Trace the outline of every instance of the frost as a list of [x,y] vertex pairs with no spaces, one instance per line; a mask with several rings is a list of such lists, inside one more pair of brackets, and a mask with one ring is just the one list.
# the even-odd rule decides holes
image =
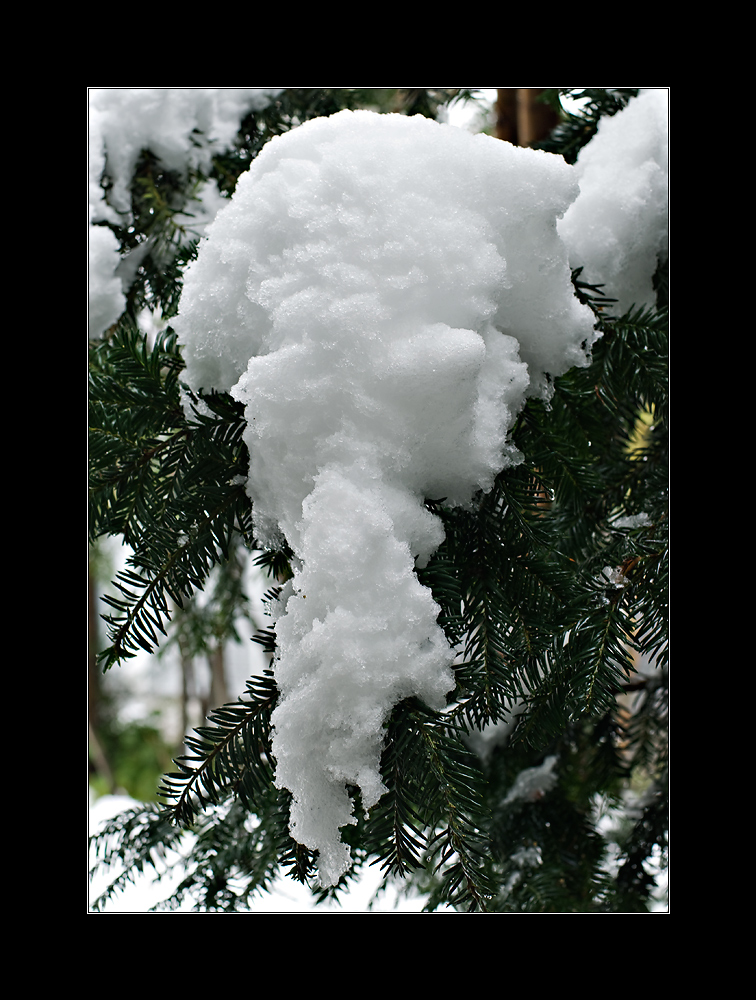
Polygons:
[[259,542],[274,548],[285,538],[294,552],[294,575],[274,609],[278,647],[274,670],[281,697],[273,718],[277,785],[292,791],[291,833],[318,854],[321,883],[334,885],[351,864],[338,828],[355,822],[347,786],[359,787],[363,808],[370,809],[384,792],[379,769],[384,723],[394,705],[412,695],[441,710],[454,684],[451,666],[455,656],[436,620],[439,609],[413,570],[428,560],[444,538],[442,523],[423,505],[426,497],[464,506],[478,490],[489,490],[498,472],[520,460],[506,437],[527,395],[549,396],[550,378],[586,361],[594,336],[592,314],[573,296],[567,252],[555,225],[578,193],[575,171],[560,157],[514,146],[422,118],[348,111],[311,121],[270,142],[239,181],[234,197],[210,225],[197,260],[187,270],[176,330],[183,345],[190,388],[227,391],[244,403],[250,464],[248,484]]
[[644,90],[616,115],[601,119],[596,136],[580,152],[576,166],[581,193],[557,226],[569,248],[571,265],[584,267],[582,278],[592,284],[604,284],[603,294],[618,300],[613,309],[620,316],[633,305],[640,307],[656,304],[652,281],[658,258],[667,252],[668,221],[668,92],[665,88]]

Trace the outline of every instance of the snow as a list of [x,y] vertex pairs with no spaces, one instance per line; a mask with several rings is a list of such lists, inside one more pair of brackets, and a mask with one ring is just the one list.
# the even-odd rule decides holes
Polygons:
[[585,268],[581,278],[592,284],[604,284],[603,294],[618,300],[611,310],[621,316],[632,306],[651,306],[656,304],[652,281],[659,256],[666,255],[668,234],[668,89],[656,88],[643,91],[615,116],[603,118],[593,139],[581,150],[576,165],[580,186],[580,194],[558,225],[560,234],[570,247],[570,265]]
[[[427,900],[426,896],[408,890],[401,880],[383,885],[384,877],[378,866],[365,868],[358,879],[339,895],[338,899],[318,903],[310,887],[280,875],[266,891],[250,899],[247,912],[259,914],[292,913],[306,913],[326,915],[365,913],[421,913]],[[102,913],[146,913],[157,907],[157,912],[197,913],[196,906],[202,911],[202,899],[189,893],[178,909],[170,911],[160,910],[160,904],[174,893],[187,877],[188,867],[185,859],[192,846],[194,835],[187,832],[180,851],[166,850],[152,857],[153,870],[148,864],[141,872],[134,871],[118,893],[105,904]],[[141,804],[125,794],[103,796],[90,804],[89,822],[92,835],[107,820]],[[123,871],[116,862],[113,867],[98,868],[89,882],[88,889],[90,906]],[[435,913],[455,913],[449,906],[436,908]],[[94,867],[96,860],[93,851],[90,863]]]
[[[264,108],[282,89],[217,88],[213,89],[171,88],[144,89],[106,88],[89,91],[89,336],[97,337],[118,319],[125,307],[124,295],[139,264],[138,255],[125,265],[114,234],[101,222],[126,222],[130,214],[130,185],[141,150],[148,149],[161,160],[166,169],[184,173],[191,167],[207,173],[214,153],[231,145],[242,119],[249,111]],[[218,210],[222,200],[214,185],[208,184],[199,193],[190,215],[176,217],[177,224],[186,223],[199,236]],[[101,183],[104,171],[113,183],[107,201]]]
[[116,273],[120,260],[118,240],[110,229],[104,227],[90,226],[88,251],[89,257],[89,307],[88,314],[90,335],[98,335],[115,323],[123,312],[126,305],[122,283]]
[[499,470],[520,460],[506,436],[527,395],[550,396],[550,378],[586,361],[594,337],[592,315],[573,295],[567,253],[555,226],[578,192],[575,172],[561,157],[517,147],[422,118],[346,111],[302,126],[269,142],[209,228],[197,261],[188,267],[176,328],[183,344],[190,387],[228,391],[244,403],[251,463],[248,483],[259,541],[277,547],[284,536],[295,553],[295,575],[278,608],[276,678],[282,697],[273,718],[277,784],[292,791],[291,833],[320,854],[319,871],[323,885],[335,884],[351,863],[338,828],[355,821],[347,785],[360,787],[363,809],[371,808],[385,791],[378,774],[384,723],[394,704],[412,695],[440,710],[453,686],[453,654],[436,620],[439,609],[413,572],[443,541],[442,523],[423,506],[425,497],[466,505],[478,489],[489,490]]
[[611,586],[617,589],[621,589],[628,585],[629,582],[625,575],[621,566],[617,567],[605,566],[600,577],[600,581],[603,585],[607,583]]
[[[188,269],[176,327],[182,342],[190,387],[228,391],[244,403],[251,460],[248,484],[259,542],[276,548],[285,537],[295,553],[294,575],[273,611],[278,640],[275,674],[282,697],[273,719],[277,785],[293,792],[292,834],[320,854],[320,881],[332,886],[349,867],[350,857],[338,830],[355,821],[347,785],[360,788],[362,808],[371,809],[384,791],[378,772],[384,723],[393,706],[411,694],[440,709],[452,688],[454,655],[436,621],[439,609],[414,573],[443,542],[442,523],[423,506],[426,498],[463,506],[520,458],[506,437],[527,396],[549,399],[553,378],[588,359],[595,335],[591,313],[573,297],[569,267],[584,266],[583,278],[619,300],[618,310],[652,301],[651,276],[667,239],[667,90],[645,91],[616,116],[604,120],[573,168],[562,159],[418,117],[347,112],[307,123],[267,144],[228,203],[210,186],[201,191],[192,228],[203,237],[198,260]],[[90,104],[90,335],[96,335],[117,319],[138,257],[122,260],[109,230],[95,223],[128,220],[128,187],[140,149],[150,148],[169,170],[207,169],[213,151],[230,143],[245,112],[271,101],[277,90],[92,90]],[[106,203],[101,185],[104,170],[114,183]]]
[[519,773],[515,781],[504,800],[504,805],[521,800],[535,801],[541,798],[557,784],[558,776],[553,772],[559,759],[552,755],[545,758],[541,765],[525,769]]
[[89,329],[97,335],[114,323],[124,310],[125,304],[121,281],[114,275],[120,261],[118,241],[110,229],[92,224],[100,218],[115,222],[116,217],[105,201],[100,182],[105,166],[105,158],[102,133],[102,115],[95,109],[91,109],[89,121],[89,195],[88,199],[89,217]]
[[207,172],[214,152],[230,147],[243,117],[250,111],[263,109],[282,90],[278,89],[219,88],[210,89],[176,88],[104,88],[90,91],[90,112],[98,117],[108,174],[113,183],[109,198],[110,205],[119,213],[126,214],[130,211],[130,184],[138,158],[143,149],[148,149],[160,160],[166,169],[182,173],[191,167]]
[[652,523],[650,516],[646,512],[642,512],[635,515],[629,515],[620,517],[612,522],[612,529],[626,529],[633,530],[637,528],[649,525]]

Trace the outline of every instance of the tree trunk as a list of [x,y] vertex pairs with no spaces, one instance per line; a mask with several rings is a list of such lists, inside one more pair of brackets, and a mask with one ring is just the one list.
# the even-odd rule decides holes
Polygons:
[[211,709],[229,703],[229,698],[225,674],[224,645],[220,640],[218,645],[209,658],[211,677],[211,682],[209,698]]
[[517,112],[517,88],[499,88],[497,92],[497,100],[495,104],[496,121],[495,134],[497,138],[518,145]]
[[551,107],[538,99],[544,88],[499,88],[497,92],[495,137],[519,146],[532,146],[547,136],[558,123],[558,115]]

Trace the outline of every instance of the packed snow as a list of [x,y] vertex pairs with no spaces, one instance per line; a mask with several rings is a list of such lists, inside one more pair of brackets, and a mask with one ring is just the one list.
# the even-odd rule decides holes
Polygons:
[[275,674],[282,698],[273,718],[277,784],[292,791],[291,833],[318,854],[321,883],[335,884],[351,863],[338,829],[355,821],[347,785],[360,787],[363,808],[371,809],[385,790],[379,773],[384,721],[397,702],[414,695],[440,710],[454,685],[451,667],[455,656],[436,620],[439,609],[414,572],[444,540],[441,522],[423,505],[426,498],[466,505],[478,489],[489,490],[499,470],[520,460],[506,437],[527,395],[549,396],[550,378],[586,361],[594,336],[592,314],[573,296],[567,252],[555,225],[579,192],[575,172],[559,157],[514,146],[422,118],[346,111],[302,126],[270,142],[240,181],[231,203],[219,213],[186,276],[177,326],[191,387],[229,391],[245,404],[250,465],[248,485],[259,541],[275,548],[285,537],[295,554],[295,573],[277,609]]

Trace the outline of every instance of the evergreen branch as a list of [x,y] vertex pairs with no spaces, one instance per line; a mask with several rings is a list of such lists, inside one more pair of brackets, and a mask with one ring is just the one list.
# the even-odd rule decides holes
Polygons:
[[609,601],[589,610],[570,629],[554,638],[552,649],[538,660],[538,678],[526,700],[527,708],[519,714],[516,739],[527,741],[540,750],[562,732],[583,718],[600,718],[616,709],[616,699],[633,668],[631,651],[635,646],[632,621],[616,596]]
[[416,703],[411,707],[415,738],[413,742],[419,751],[424,777],[420,791],[423,814],[429,829],[436,831],[428,842],[428,853],[435,861],[434,872],[441,872],[444,898],[454,905],[485,911],[493,892],[485,867],[487,847],[484,831],[486,825],[482,776],[475,759],[444,720],[439,720]]
[[[248,910],[253,896],[270,890],[280,868],[280,858],[290,840],[286,826],[288,810],[277,789],[270,785],[256,803],[254,817],[239,798],[208,808],[190,834],[167,818],[165,812],[151,805],[128,810],[108,821],[90,840],[97,859],[92,869],[92,876],[106,866],[122,869],[93,904],[93,910],[102,911],[108,902],[150,868],[153,882],[160,881],[179,870],[185,874],[169,896],[152,907],[151,911],[174,911],[188,903],[198,912],[242,912]],[[181,852],[174,862],[168,860],[168,851]]]
[[[559,88],[546,90],[543,96],[552,105],[557,102],[560,112],[561,122],[546,139],[536,144],[537,148],[556,153],[563,156],[568,163],[575,163],[580,151],[595,135],[600,121],[604,116],[612,116],[625,107],[630,99],[638,94],[637,88],[602,89],[598,88]],[[580,103],[580,110],[576,113],[567,112],[561,104],[560,98],[568,96]]]
[[[492,891],[486,872],[486,813],[483,803],[483,779],[475,758],[463,744],[446,716],[439,717],[413,698],[397,705],[387,723],[387,733],[381,765],[381,777],[388,790],[371,812],[362,843],[373,864],[380,864],[387,878],[393,875],[405,877],[432,864],[441,874],[438,882],[444,886],[443,900],[472,909],[486,910]],[[439,894],[431,908],[442,900]]]
[[126,569],[113,581],[120,595],[103,598],[117,613],[103,616],[109,627],[111,645],[99,655],[105,669],[135,654],[139,648],[152,652],[170,617],[168,597],[180,608],[193,591],[202,588],[212,567],[228,559],[234,536],[239,533],[252,546],[251,505],[243,486],[249,460],[243,438],[244,422],[240,406],[228,397],[212,394],[203,400],[209,412],[189,422],[180,404],[178,375],[183,366],[174,334],[165,334],[149,351],[145,336],[124,320],[109,341],[93,348],[91,370],[91,535],[118,534],[134,549]]
[[174,762],[180,770],[165,775],[159,793],[165,803],[166,815],[173,823],[191,827],[199,813],[210,803],[216,804],[229,794],[239,797],[247,809],[252,809],[272,785],[272,770],[270,750],[270,717],[278,695],[271,671],[266,671],[262,677],[254,677],[247,682],[247,700],[240,699],[213,711],[209,717],[212,727],[201,727],[195,730],[195,735],[186,739],[187,748],[194,753],[178,756]]
[[421,767],[422,755],[419,751],[414,701],[398,706],[386,724],[387,731],[381,765],[381,776],[387,791],[372,811],[367,831],[366,849],[368,854],[376,857],[372,864],[379,863],[387,878],[394,875],[403,877],[424,865],[423,855],[428,846],[422,817],[423,785],[426,777]]
[[[129,570],[117,574],[115,584],[122,593],[122,599],[106,596],[102,599],[120,613],[116,616],[102,615],[110,630],[111,645],[98,654],[106,669],[114,664],[132,656],[139,646],[150,654],[158,641],[152,625],[165,635],[162,620],[170,617],[166,595],[181,607],[188,593],[195,589],[202,589],[209,570],[216,563],[228,558],[231,532],[236,529],[237,515],[243,515],[248,502],[242,485],[227,489],[213,508],[206,512],[202,520],[191,525],[191,534],[179,543],[175,536],[175,528],[161,539],[168,553],[162,565],[150,565],[142,546],[129,560],[140,572]],[[149,539],[153,553],[157,552],[157,537]],[[140,594],[125,585],[141,590]]]
[[183,865],[186,875],[172,895],[152,909],[161,911],[172,910],[189,901],[196,912],[244,912],[249,909],[252,898],[270,890],[279,870],[279,857],[283,840],[279,797],[276,789],[270,786],[266,795],[256,803],[256,815],[252,816],[239,799],[209,808],[195,828],[193,842]]
[[167,850],[176,849],[186,832],[172,827],[163,814],[151,803],[126,810],[105,822],[90,838],[90,847],[94,855],[95,861],[90,874],[95,875],[99,870],[117,867],[123,869],[91,906],[94,911],[101,911],[106,903],[122,891],[150,866],[159,878]]
[[565,628],[576,615],[570,608],[567,560],[554,550],[549,522],[551,493],[529,470],[517,470],[511,475],[503,475],[475,512],[449,512],[445,517],[447,539],[441,552],[456,574],[456,599],[460,608],[458,630],[464,637],[463,662],[454,666],[458,681],[456,716],[475,729],[504,718],[533,682],[533,659],[549,646],[553,632]]
[[[581,622],[569,636],[568,645],[568,655],[574,667],[581,665],[575,670],[574,687],[577,696],[583,703],[583,712],[588,715],[597,714],[612,707],[617,694],[632,670],[632,659],[630,652],[634,645],[631,624],[620,615],[615,604],[603,618],[598,627],[591,621]],[[590,633],[589,642],[583,643],[585,631]]]
[[[281,867],[289,877],[302,884],[308,884],[310,879],[314,876],[317,870],[317,853],[296,841],[292,837],[287,836],[285,849],[281,852],[280,861]],[[288,822],[289,812],[288,805],[283,814]]]

